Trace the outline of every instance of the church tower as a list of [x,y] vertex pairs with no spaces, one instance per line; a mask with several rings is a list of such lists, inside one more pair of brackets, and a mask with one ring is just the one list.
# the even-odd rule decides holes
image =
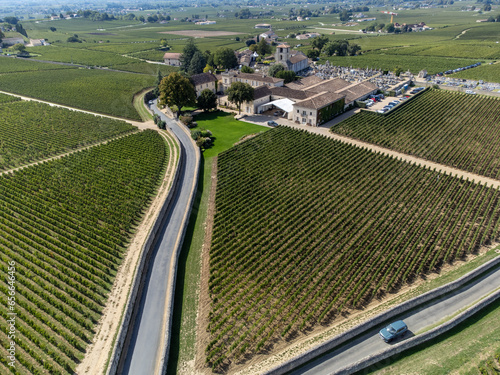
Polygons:
[[290,47],[287,43],[283,43],[279,45],[278,45],[276,49],[275,57],[275,61],[282,64],[286,67],[288,67],[288,64]]

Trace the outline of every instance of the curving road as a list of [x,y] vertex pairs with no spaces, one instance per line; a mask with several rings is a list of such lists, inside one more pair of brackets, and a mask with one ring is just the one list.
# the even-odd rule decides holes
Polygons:
[[162,227],[158,234],[157,242],[152,250],[147,271],[137,298],[140,299],[132,317],[129,335],[126,342],[118,372],[122,374],[141,375],[161,374],[165,355],[170,339],[167,334],[171,323],[170,308],[173,298],[168,294],[174,289],[176,260],[173,256],[182,243],[183,235],[194,196],[198,169],[197,165],[198,161],[197,151],[189,135],[174,121],[166,117],[154,104],[152,108],[167,124],[180,141],[181,160],[178,187],[172,199],[171,206],[168,210]]
[[[403,313],[399,318],[394,320],[402,319],[407,323],[410,333],[395,342],[395,344],[427,328],[435,326],[446,318],[455,315],[458,311],[469,307],[484,297],[500,288],[500,267],[496,266],[493,270],[486,273],[477,280],[462,287],[434,301],[429,302],[416,309]],[[379,353],[390,345],[383,342],[378,336],[378,332],[382,326],[368,331],[359,337],[324,355],[304,366],[289,373],[295,375],[303,374],[312,375],[327,375],[334,374],[346,367],[366,357]],[[386,322],[383,326],[391,322]]]

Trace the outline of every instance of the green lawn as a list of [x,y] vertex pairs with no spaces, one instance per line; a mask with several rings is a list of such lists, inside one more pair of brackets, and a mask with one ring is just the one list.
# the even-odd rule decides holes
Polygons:
[[221,152],[228,149],[241,139],[244,136],[268,130],[267,127],[252,124],[235,120],[232,113],[218,112],[196,115],[195,120],[198,124],[198,128],[210,130],[213,134],[214,144],[211,148],[207,149],[204,153],[204,157],[206,161],[210,158],[217,155]]
[[229,148],[246,135],[268,130],[269,128],[235,120],[232,114],[218,112],[196,115],[195,120],[199,123],[198,128],[205,128],[211,130],[215,138],[213,147],[205,151],[202,155],[197,193],[179,259],[175,298],[175,306],[172,327],[171,347],[169,357],[169,364],[167,374],[176,374],[183,364],[194,359],[196,332],[196,318],[198,306],[198,293],[201,268],[200,259],[205,233],[204,226],[207,214],[209,194],[212,182],[211,178],[213,158],[221,152]]

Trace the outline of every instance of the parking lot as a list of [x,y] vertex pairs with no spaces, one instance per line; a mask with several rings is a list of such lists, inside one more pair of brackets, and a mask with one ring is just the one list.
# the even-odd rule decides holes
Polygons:
[[[423,90],[423,88],[416,88],[409,90],[405,93],[396,97],[390,97],[388,96],[383,98],[379,95],[371,96],[375,98],[376,101],[369,99],[363,101],[368,104],[366,109],[374,112],[385,113],[389,112],[391,109],[395,108],[399,105],[410,99],[417,93],[416,90],[419,92]],[[374,104],[370,104],[371,101]]]

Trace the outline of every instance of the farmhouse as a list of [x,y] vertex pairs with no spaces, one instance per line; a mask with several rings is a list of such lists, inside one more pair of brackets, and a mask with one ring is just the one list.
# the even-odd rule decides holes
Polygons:
[[274,109],[279,109],[285,118],[304,125],[317,126],[328,121],[345,110],[356,101],[364,99],[378,90],[377,86],[369,82],[351,83],[338,78],[325,80],[315,76],[311,76],[284,86],[277,86],[261,85],[254,89],[254,102],[246,102],[241,109],[248,114],[257,114]]
[[12,46],[16,44],[24,44],[24,39],[21,37],[10,37],[1,39],[2,46]]
[[202,74],[191,75],[190,79],[192,83],[195,88],[197,98],[199,95],[200,97],[201,92],[206,89],[211,90],[215,94],[217,90],[217,78],[211,73],[200,73]]
[[307,33],[305,34],[301,34],[296,36],[296,39],[301,40],[306,40],[312,38],[318,37],[321,34],[317,33]]
[[268,31],[261,34],[260,33],[260,38],[262,38],[266,40],[266,42],[271,43],[277,40],[278,38],[278,37],[271,28]]
[[288,70],[292,70],[296,73],[309,67],[309,62],[307,57],[301,51],[295,52],[290,52],[290,46],[287,44],[281,44],[277,46],[275,56],[275,61],[284,65]]
[[175,66],[180,66],[181,64],[180,60],[181,54],[182,53],[172,53],[166,52],[168,53],[165,53],[163,58],[166,65]]

